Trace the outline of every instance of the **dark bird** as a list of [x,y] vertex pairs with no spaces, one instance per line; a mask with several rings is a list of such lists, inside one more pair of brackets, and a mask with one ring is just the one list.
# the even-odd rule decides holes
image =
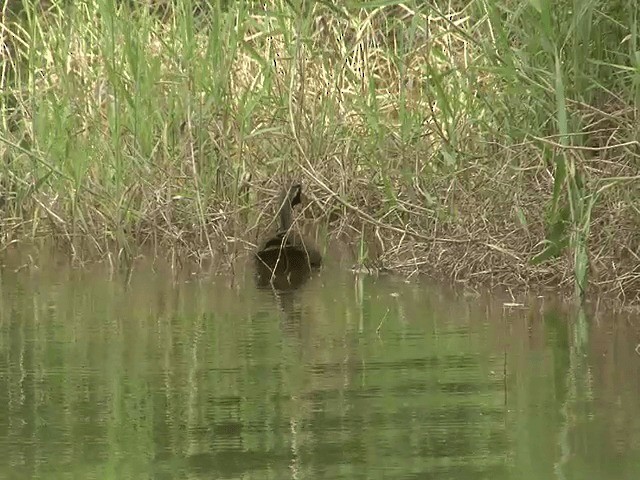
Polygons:
[[302,189],[301,185],[296,183],[291,186],[288,190],[282,193],[279,202],[279,228],[276,234],[266,240],[255,254],[255,260],[257,276],[257,282],[259,286],[266,286],[271,284],[277,289],[286,290],[298,287],[310,276],[311,271],[320,267],[322,263],[322,256],[311,244],[291,229],[293,208],[301,202],[301,195]]

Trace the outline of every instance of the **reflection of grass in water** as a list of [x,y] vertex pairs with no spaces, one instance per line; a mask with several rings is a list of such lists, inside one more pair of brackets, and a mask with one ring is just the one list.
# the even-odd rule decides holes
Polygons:
[[[185,470],[231,476],[252,472],[263,479],[262,469],[294,465],[304,471],[343,468],[330,478],[354,478],[354,469],[384,466],[407,469],[505,469],[505,460],[524,477],[536,478],[559,457],[556,441],[564,426],[558,407],[568,404],[574,469],[580,460],[605,470],[605,459],[619,458],[607,468],[633,471],[632,458],[615,450],[638,431],[637,398],[638,375],[633,363],[633,324],[624,321],[614,327],[605,321],[591,322],[591,350],[577,351],[576,323],[557,311],[506,309],[487,298],[469,300],[392,278],[359,277],[358,291],[349,284],[354,276],[343,271],[330,272],[330,288],[305,289],[291,300],[302,313],[294,326],[268,295],[226,284],[224,279],[175,284],[165,275],[134,274],[130,281],[106,281],[103,273],[66,269],[53,272],[5,274],[0,307],[0,349],[6,371],[0,377],[0,416],[7,428],[3,466],[21,457],[27,478],[35,467],[44,477],[61,468],[86,478],[116,469],[115,479],[154,469],[175,473]],[[508,351],[509,403],[504,405],[502,352]],[[598,449],[599,456],[584,455],[586,446]],[[376,333],[379,320],[387,314],[382,328]],[[571,392],[570,380],[579,387]]]
[[638,207],[634,104],[637,93],[634,48],[636,37],[632,22],[638,6],[599,1],[573,11],[536,2],[513,9],[509,2],[473,3],[460,10],[440,11],[419,1],[357,9],[316,3],[301,10],[286,2],[269,2],[268,8],[236,2],[193,14],[193,2],[181,1],[155,12],[139,3],[100,1],[23,11],[19,25],[8,19],[1,103],[4,213],[4,233],[9,240],[29,236],[54,236],[76,256],[116,254],[113,259],[134,257],[142,246],[154,246],[154,253],[198,259],[218,253],[224,259],[243,253],[266,223],[265,200],[293,175],[311,186],[306,214],[330,223],[329,233],[360,239],[363,230],[376,235],[356,249],[385,266],[475,281],[489,279],[508,284],[567,284],[575,279],[580,291],[586,289],[589,267],[596,272],[598,289],[633,294],[637,288],[634,251],[639,242],[634,220]]

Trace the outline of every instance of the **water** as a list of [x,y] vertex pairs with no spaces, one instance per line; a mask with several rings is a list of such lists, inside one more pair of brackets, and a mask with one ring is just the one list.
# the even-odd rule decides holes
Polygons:
[[0,478],[87,479],[360,479],[392,478],[397,479],[640,479],[640,356],[635,350],[640,338],[639,318],[598,312],[582,317],[551,303],[533,299],[526,308],[504,308],[502,300],[455,295],[426,284],[408,284],[393,278],[357,277],[348,272],[327,269],[296,292],[278,296],[269,291],[257,291],[250,281],[217,277],[191,277],[173,281],[168,271],[137,270],[131,278],[110,278],[103,270],[50,269],[15,272],[5,269],[0,282]]

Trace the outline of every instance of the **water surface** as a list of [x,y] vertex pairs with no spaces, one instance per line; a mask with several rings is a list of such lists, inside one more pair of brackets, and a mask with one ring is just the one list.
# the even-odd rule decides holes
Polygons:
[[194,276],[176,280],[166,271],[138,270],[129,278],[110,275],[101,269],[77,270],[60,267],[16,272],[5,267],[0,283],[0,478],[121,479],[287,479],[471,479],[640,479],[640,356],[635,349],[640,340],[639,318],[597,312],[582,316],[551,302],[531,298],[525,308],[504,307],[504,299],[464,296],[424,283],[407,283],[391,277],[370,277],[327,268],[297,291],[283,294],[256,289],[249,278]]

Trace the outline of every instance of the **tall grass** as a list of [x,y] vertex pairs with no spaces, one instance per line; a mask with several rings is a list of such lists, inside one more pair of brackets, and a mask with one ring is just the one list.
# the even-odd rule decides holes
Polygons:
[[[488,280],[511,287],[540,284],[574,286],[581,297],[590,284],[600,290],[636,295],[640,289],[638,220],[640,216],[637,108],[640,95],[640,59],[637,30],[638,6],[631,2],[593,1],[559,5],[543,0],[524,2],[366,2],[335,5],[329,2],[198,2],[179,0],[171,3],[95,1],[53,2],[46,8],[25,1],[17,14],[4,13],[2,24],[4,41],[0,109],[5,241],[55,236],[78,257],[116,255],[131,259],[147,248],[181,257],[228,259],[250,248],[270,220],[268,197],[294,176],[306,182],[310,202],[305,214],[326,226],[331,235],[354,240],[356,256],[376,251],[375,263],[399,270],[443,273],[462,281]],[[379,248],[365,248],[363,222],[373,227]],[[238,194],[251,177],[250,198]]]

